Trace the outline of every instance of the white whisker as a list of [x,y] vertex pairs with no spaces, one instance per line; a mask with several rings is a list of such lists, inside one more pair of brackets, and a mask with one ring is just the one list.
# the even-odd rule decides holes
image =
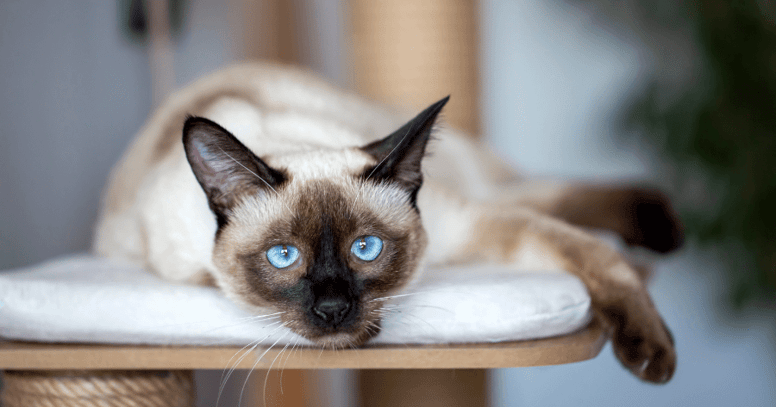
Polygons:
[[[252,323],[272,321],[281,317],[276,315],[277,316],[264,316],[256,318],[248,318],[234,324],[230,324],[221,326],[203,331],[198,332],[198,334],[202,335],[206,334],[223,329],[231,328],[239,326],[247,325]],[[265,327],[269,327],[278,323],[282,321],[278,320],[270,324],[265,325]]]
[[[168,324],[156,325],[155,328],[161,328],[186,327],[199,324],[208,324],[212,321],[208,320],[200,320],[202,321],[180,323],[174,324]],[[268,314],[258,315],[254,315],[246,317],[236,318],[235,321],[246,321],[268,317],[279,315],[285,313],[284,311]],[[215,329],[220,329],[219,327]]]
[[[360,353],[358,352],[358,348],[354,343],[353,339],[352,338],[348,338],[347,340],[349,348],[353,350],[354,350],[358,359],[360,359]],[[369,332],[369,328],[367,325],[367,332]]]
[[456,314],[453,310],[439,306],[424,304],[389,304],[384,306],[383,305],[383,309],[397,312],[406,311],[410,310],[414,308],[425,308],[434,309],[447,312],[451,314]]
[[405,297],[415,295],[428,293],[432,293],[435,291],[421,291],[417,292],[407,293],[401,294],[388,296],[380,297],[369,300],[369,302],[372,302],[382,300]]
[[280,392],[282,396],[284,394],[283,387],[283,373],[287,364],[289,360],[292,356],[297,348],[299,344],[301,337],[297,336],[295,341],[294,344],[289,352],[281,369],[279,381],[280,383]]
[[[219,390],[217,398],[216,407],[219,405],[220,399],[226,384],[229,378],[236,367],[243,359],[243,358],[259,345],[261,339],[257,339],[236,352],[232,357],[227,364],[229,371],[224,378],[226,372],[226,368],[222,372],[222,376],[220,382]],[[248,347],[252,347],[244,353],[242,357],[237,360],[232,368],[229,367],[232,359],[236,356],[242,351]]]
[[[266,395],[266,391],[268,380],[269,375],[271,372],[272,367],[277,359],[279,358],[288,347],[291,343],[287,343],[283,348],[276,356],[272,361],[266,372],[265,377],[262,395],[263,405],[267,406]],[[281,390],[282,388],[282,381],[281,383]]]
[[269,347],[258,357],[256,361],[251,368],[245,380],[241,390],[238,403],[238,407],[240,407],[241,403],[244,393],[245,388],[250,377],[255,368],[264,356],[270,350],[290,332],[287,332],[282,335]]
[[226,367],[222,373],[222,379],[217,400],[217,407],[223,390],[229,378],[233,372],[236,368],[248,354],[254,350],[261,342],[282,328],[283,328],[281,321],[276,322],[270,325],[270,326],[281,322],[281,325],[274,329],[269,333],[263,337],[254,341],[253,341],[236,352],[230,359],[227,364],[227,369],[233,359],[242,351],[252,345],[252,347],[241,356],[234,364],[224,378],[224,372],[226,371]]
[[326,345],[324,344],[321,348],[321,350],[319,354],[318,359],[320,359],[320,356],[321,358],[323,352],[324,352]]
[[433,330],[433,331],[438,332],[438,329],[428,322],[421,318],[415,315],[408,313],[406,313],[402,316],[414,318],[414,320],[419,321],[425,324]]
[[258,315],[247,317],[245,319],[257,318],[274,316],[278,316],[283,314],[287,312],[288,311],[280,311],[276,312],[268,314]]

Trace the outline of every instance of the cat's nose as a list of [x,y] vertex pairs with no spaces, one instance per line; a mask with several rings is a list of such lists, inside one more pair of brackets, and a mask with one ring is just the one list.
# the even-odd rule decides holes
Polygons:
[[327,299],[319,301],[313,308],[313,313],[325,323],[333,327],[339,325],[347,316],[351,308],[349,302],[342,298],[337,298],[333,299]]

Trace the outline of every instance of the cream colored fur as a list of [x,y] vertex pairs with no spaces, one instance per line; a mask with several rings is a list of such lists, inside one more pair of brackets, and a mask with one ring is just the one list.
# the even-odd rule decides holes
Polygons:
[[[141,131],[112,174],[95,234],[94,247],[98,254],[124,257],[148,266],[165,278],[178,281],[190,280],[203,270],[214,271],[211,256],[216,225],[205,198],[186,161],[180,141],[180,131],[185,113],[195,113],[215,121],[231,132],[258,155],[285,155],[267,164],[293,167],[296,176],[311,178],[326,178],[339,173],[345,168],[357,168],[367,162],[366,155],[352,152],[346,156],[330,150],[364,145],[388,134],[412,117],[332,87],[302,71],[279,66],[258,64],[235,66],[207,77],[173,95]],[[462,206],[450,211],[443,209],[445,203],[463,205],[463,198],[485,198],[491,194],[492,184],[489,180],[489,164],[480,161],[486,154],[459,132],[441,125],[437,127],[436,138],[429,147],[432,154],[424,160],[424,172],[427,177],[419,197],[419,203],[426,228],[442,238],[431,241],[429,262],[442,262],[463,243],[467,228],[466,222],[447,222],[449,216],[467,218],[467,213],[458,213]],[[163,157],[153,157],[162,138],[174,138],[176,142]],[[227,96],[218,97],[220,91]]]
[[[145,265],[166,279],[181,281],[200,281],[205,273],[219,277],[212,257],[216,224],[205,197],[188,164],[179,138],[186,113],[210,118],[232,133],[259,157],[270,156],[266,164],[290,169],[296,184],[322,179],[338,180],[338,174],[356,171],[371,163],[371,157],[357,148],[391,133],[412,117],[334,88],[302,71],[269,64],[251,64],[232,67],[207,77],[174,94],[146,124],[112,174],[95,234],[94,248],[98,254],[127,258]],[[439,264],[469,261],[495,261],[511,264],[517,269],[567,270],[579,276],[589,289],[597,311],[615,328],[615,351],[626,366],[643,379],[662,382],[672,375],[676,357],[671,340],[637,272],[607,245],[578,228],[548,216],[568,187],[561,185],[534,185],[514,183],[520,178],[468,137],[444,125],[439,126],[427,150],[432,154],[423,161],[424,183],[417,202],[428,237],[426,263]],[[389,218],[394,205],[406,204],[402,193],[368,190],[358,191],[356,199]],[[276,205],[269,213],[282,213],[283,202],[271,199],[253,203],[248,212],[262,205]],[[239,217],[266,224],[259,214]],[[502,182],[514,181],[507,194]],[[228,238],[229,242],[241,241],[239,236]],[[628,338],[638,338],[633,346]]]

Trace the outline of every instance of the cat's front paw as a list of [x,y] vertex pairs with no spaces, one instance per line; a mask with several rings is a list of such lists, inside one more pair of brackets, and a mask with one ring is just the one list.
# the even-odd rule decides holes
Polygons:
[[644,313],[627,312],[625,307],[609,307],[602,310],[604,317],[613,327],[612,341],[614,352],[621,363],[635,375],[643,380],[660,384],[668,382],[671,378],[676,368],[677,358],[672,335],[658,314],[651,315]]

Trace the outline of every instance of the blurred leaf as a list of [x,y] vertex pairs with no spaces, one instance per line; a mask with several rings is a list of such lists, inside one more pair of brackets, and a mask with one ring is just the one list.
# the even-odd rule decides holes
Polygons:
[[[670,165],[676,175],[675,192],[689,238],[715,249],[728,270],[731,304],[740,307],[757,302],[776,303],[776,30],[773,17],[776,13],[774,2],[749,0],[730,1],[716,0],[636,0],[621,3],[604,0],[577,0],[576,3],[596,3],[608,18],[626,15],[637,22],[618,22],[635,28],[650,27],[652,31],[636,33],[651,45],[660,64],[654,79],[623,109],[620,133],[633,137],[662,156]],[[671,68],[672,60],[659,54],[666,48],[666,41],[675,40],[682,22],[689,28],[699,55],[697,65],[686,88],[679,88],[659,73]]]

